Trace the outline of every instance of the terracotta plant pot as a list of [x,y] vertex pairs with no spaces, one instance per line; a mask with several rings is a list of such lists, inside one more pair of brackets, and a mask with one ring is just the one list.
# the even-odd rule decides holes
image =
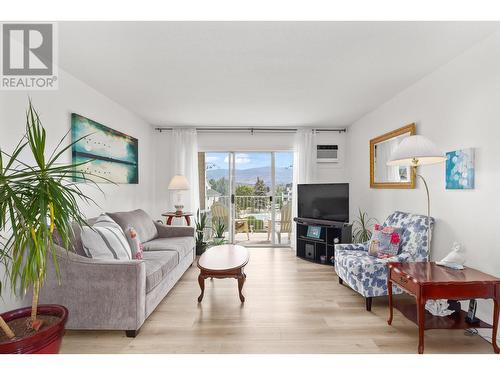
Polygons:
[[[58,354],[65,330],[65,325],[68,318],[68,311],[64,306],[56,305],[38,305],[38,315],[52,315],[62,318],[58,323],[48,327],[42,327],[40,331],[31,336],[23,338],[18,338],[12,341],[0,343],[0,354]],[[31,307],[25,307],[1,314],[2,318],[7,322],[18,318],[29,317],[31,314]]]

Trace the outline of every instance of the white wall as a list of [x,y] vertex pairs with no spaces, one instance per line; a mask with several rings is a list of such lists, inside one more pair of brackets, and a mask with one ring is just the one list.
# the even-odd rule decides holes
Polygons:
[[[38,91],[28,92],[0,91],[0,147],[7,152],[11,151],[25,131],[25,113],[28,103],[28,95],[32,98],[33,104],[40,114],[42,122],[48,133],[48,150],[52,150],[70,128],[70,113],[75,112],[110,127],[135,137],[139,139],[139,184],[133,185],[120,185],[100,184],[105,195],[93,189],[88,192],[99,202],[100,207],[90,206],[82,206],[84,213],[90,217],[105,211],[128,210],[141,207],[150,212],[154,205],[153,149],[152,144],[153,130],[142,120],[124,108],[64,71],[59,70],[59,89],[54,91]],[[19,305],[10,295],[9,291],[5,290],[3,294],[4,301],[0,300],[0,311],[4,311]],[[71,152],[65,155],[65,162],[71,162]],[[4,278],[3,273],[0,269],[0,277]]]
[[[500,33],[496,33],[398,95],[388,102],[355,123],[349,129],[349,163],[351,186],[351,216],[359,207],[381,221],[395,209],[426,214],[426,195],[420,183],[415,190],[389,190],[369,189],[369,139],[412,122],[417,122],[417,133],[430,138],[445,152],[474,146],[476,153],[476,186],[474,190],[462,191],[445,189],[445,164],[420,167],[419,171],[426,177],[429,184],[431,197],[431,215],[437,219],[432,246],[432,259],[440,259],[449,251],[453,241],[461,242],[467,250],[467,265],[500,277],[500,236],[499,225],[500,201],[498,194],[500,183],[500,153],[498,149],[500,138]],[[491,303],[480,303],[479,316],[491,322]]]

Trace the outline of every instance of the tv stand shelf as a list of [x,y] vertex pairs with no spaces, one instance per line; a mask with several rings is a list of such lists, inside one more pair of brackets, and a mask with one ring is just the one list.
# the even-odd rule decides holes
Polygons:
[[[338,243],[352,243],[352,225],[342,222],[304,218],[294,218],[296,225],[296,231],[297,235],[296,244],[296,253],[297,257],[314,262],[324,264],[334,265],[334,246]],[[309,226],[316,226],[321,228],[320,238],[313,238],[307,237],[307,231]]]

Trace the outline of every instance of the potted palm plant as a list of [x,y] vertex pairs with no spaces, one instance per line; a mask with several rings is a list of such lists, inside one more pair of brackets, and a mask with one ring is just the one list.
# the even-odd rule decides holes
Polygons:
[[[68,134],[63,137],[54,151],[47,158],[46,142],[47,136],[38,114],[30,102],[26,118],[26,133],[11,153],[0,150],[0,232],[5,233],[0,242],[1,260],[7,272],[6,278],[15,294],[33,293],[31,306],[0,314],[0,353],[58,353],[69,311],[64,306],[54,305],[38,305],[39,294],[44,282],[47,263],[51,257],[57,271],[57,259],[50,249],[53,245],[53,234],[56,229],[63,242],[68,245],[72,230],[71,223],[75,222],[81,225],[86,225],[83,215],[78,206],[78,202],[96,203],[81,191],[78,185],[72,179],[76,173],[78,178],[86,182],[92,182],[86,178],[90,174],[83,172],[75,172],[75,168],[81,164],[65,164],[60,160],[75,142],[65,147],[61,146]],[[20,155],[27,151],[34,160],[33,165],[24,162]]]

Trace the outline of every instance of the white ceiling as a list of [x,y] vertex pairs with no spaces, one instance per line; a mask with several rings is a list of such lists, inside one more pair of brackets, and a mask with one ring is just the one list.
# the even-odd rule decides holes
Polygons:
[[61,67],[154,125],[239,126],[288,126],[292,125],[345,126],[350,124],[490,34],[500,27],[500,23],[470,22],[62,22],[59,26],[59,56]]

